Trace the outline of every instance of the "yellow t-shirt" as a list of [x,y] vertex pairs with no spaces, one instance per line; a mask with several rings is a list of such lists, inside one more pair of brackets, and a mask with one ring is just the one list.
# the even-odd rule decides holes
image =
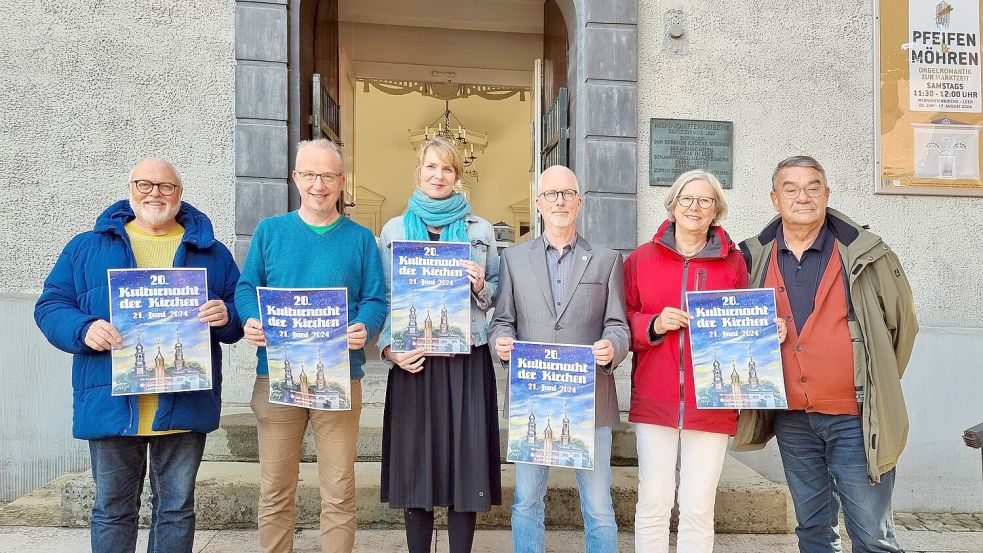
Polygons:
[[[179,225],[172,231],[164,235],[153,235],[142,232],[132,220],[125,227],[138,268],[169,268],[173,266],[173,261],[184,234],[184,229]],[[186,430],[153,431],[152,426],[159,403],[158,394],[144,394],[138,396],[138,428],[137,435],[159,435],[186,432]]]

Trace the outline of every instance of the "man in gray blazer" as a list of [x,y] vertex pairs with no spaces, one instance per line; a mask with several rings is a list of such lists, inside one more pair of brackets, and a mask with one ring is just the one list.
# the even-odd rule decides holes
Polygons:
[[[566,166],[552,166],[543,172],[536,201],[537,209],[544,219],[544,233],[538,239],[505,249],[500,266],[500,287],[490,332],[498,356],[507,365],[515,340],[551,343],[592,345],[597,364],[595,411],[595,462],[593,470],[576,470],[585,530],[586,553],[615,553],[617,546],[617,529],[610,490],[611,478],[610,462],[613,424],[619,421],[618,402],[612,373],[629,351],[629,332],[626,320],[621,254],[609,249],[592,245],[576,231],[577,216],[582,202],[576,177]],[[547,488],[548,466],[516,464],[515,500],[512,509],[513,544],[515,553],[545,553],[544,499]]]

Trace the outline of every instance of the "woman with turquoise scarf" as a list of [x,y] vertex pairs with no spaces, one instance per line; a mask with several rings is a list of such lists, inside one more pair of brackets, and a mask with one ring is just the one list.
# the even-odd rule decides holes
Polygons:
[[417,186],[403,215],[390,220],[381,231],[380,244],[386,283],[391,286],[391,243],[396,240],[421,240],[471,243],[472,260],[464,264],[471,282],[471,303],[470,354],[447,356],[425,356],[423,349],[400,353],[390,351],[391,320],[388,316],[378,342],[383,359],[391,364],[387,386],[383,433],[381,499],[393,508],[403,509],[409,553],[428,552],[433,539],[434,507],[447,507],[449,553],[470,553],[477,514],[501,503],[501,484],[497,395],[495,374],[487,343],[486,311],[492,307],[497,289],[499,261],[493,229],[487,221],[473,214],[466,198],[454,189],[462,170],[461,156],[454,145],[440,138],[426,141],[419,150],[415,176]]

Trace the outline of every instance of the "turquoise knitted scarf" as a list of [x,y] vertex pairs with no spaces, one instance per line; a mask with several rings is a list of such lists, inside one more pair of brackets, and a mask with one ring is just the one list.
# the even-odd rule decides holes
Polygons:
[[465,217],[472,209],[465,197],[457,191],[447,198],[439,200],[428,197],[421,191],[417,189],[408,201],[407,209],[402,217],[407,240],[429,240],[427,225],[436,228],[441,228],[440,241],[451,242],[468,242]]

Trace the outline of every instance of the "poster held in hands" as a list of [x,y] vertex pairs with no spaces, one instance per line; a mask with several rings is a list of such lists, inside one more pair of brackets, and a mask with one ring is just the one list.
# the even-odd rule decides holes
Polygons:
[[199,308],[208,300],[206,268],[162,268],[158,269],[109,269],[108,274],[110,301],[110,322],[122,336],[122,346],[112,350],[112,396],[208,390],[212,388],[211,339],[208,324],[198,320]]
[[391,245],[392,265],[391,300],[391,352],[406,352],[422,347],[429,354],[465,354],[470,352],[470,305],[471,285],[466,271],[460,262],[470,260],[470,243],[460,242],[393,241]]
[[293,289],[259,287],[257,291],[261,321],[266,339],[270,387],[269,402],[321,410],[346,411],[351,409],[351,378],[347,330],[348,324],[347,288]]
[[693,317],[689,325],[691,354],[696,391],[697,409],[787,409],[787,402],[776,318],[777,316],[774,289],[746,289],[691,292],[686,292],[687,310]]
[[509,416],[507,461],[513,462],[594,470],[595,404],[595,358],[591,346],[566,345],[515,341],[509,364]]

